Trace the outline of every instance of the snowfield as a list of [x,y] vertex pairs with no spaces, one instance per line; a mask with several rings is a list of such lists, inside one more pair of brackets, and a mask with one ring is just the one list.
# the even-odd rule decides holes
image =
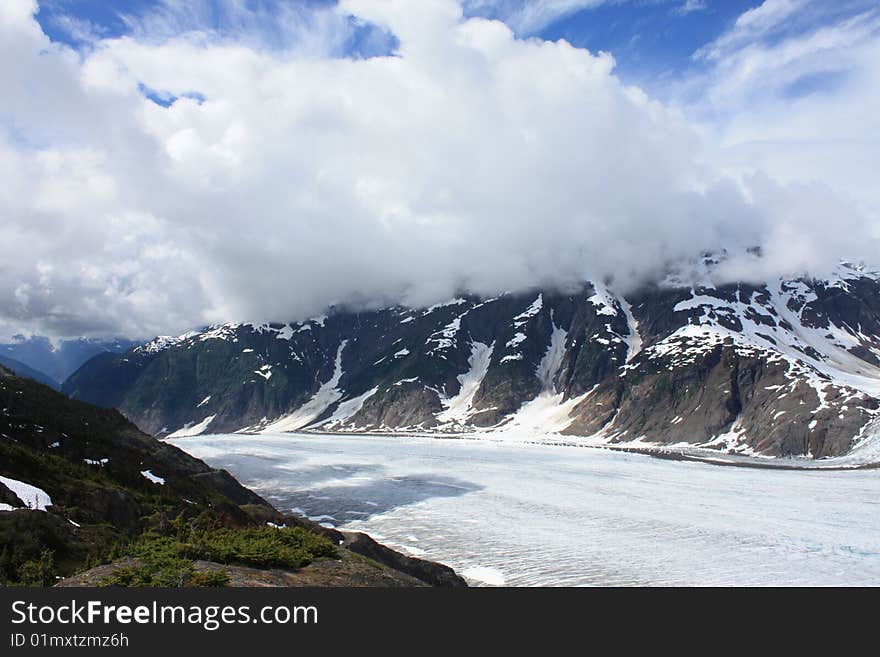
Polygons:
[[175,439],[173,443],[216,467],[223,467],[282,510],[303,514],[337,526],[362,531],[403,552],[449,564],[476,585],[880,585],[880,478],[877,471],[779,470],[733,467],[658,459],[643,455],[569,446],[452,438],[288,434],[255,436],[213,435]]
[[[6,477],[0,476],[0,482],[16,495],[26,508],[33,510],[45,511],[52,503],[50,495],[42,489],[25,482]],[[6,503],[0,506],[0,511],[10,511],[14,508]]]

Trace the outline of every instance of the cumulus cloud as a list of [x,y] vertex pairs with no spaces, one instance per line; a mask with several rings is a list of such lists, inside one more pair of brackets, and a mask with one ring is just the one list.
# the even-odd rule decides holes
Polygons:
[[[329,303],[362,307],[394,303],[426,305],[464,291],[487,294],[539,285],[564,287],[585,279],[612,278],[621,289],[655,275],[668,263],[709,250],[767,246],[776,270],[822,266],[870,246],[865,230],[846,232],[865,220],[869,199],[851,199],[816,177],[786,179],[738,161],[727,152],[753,122],[695,125],[686,110],[658,102],[615,77],[613,57],[554,42],[518,39],[504,22],[463,17],[461,5],[448,0],[344,0],[317,18],[295,18],[308,31],[328,32],[324,43],[339,43],[339,30],[370,24],[377,34],[393,35],[390,55],[358,58],[310,46],[260,47],[258,16],[238,41],[231,30],[194,29],[199,19],[174,14],[172,2],[127,37],[95,39],[79,52],[49,41],[33,18],[34,1],[12,0],[0,4],[0,84],[4,90],[0,129],[0,333],[149,336],[216,321],[291,321],[322,312]],[[720,91],[736,75],[720,71],[700,83]]]

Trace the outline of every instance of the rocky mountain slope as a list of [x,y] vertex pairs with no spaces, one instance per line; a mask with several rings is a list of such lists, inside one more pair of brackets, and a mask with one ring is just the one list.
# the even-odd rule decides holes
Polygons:
[[[48,585],[60,580],[73,585],[293,585],[305,583],[318,586],[353,585],[396,586],[465,584],[450,568],[396,553],[361,534],[339,532],[278,511],[223,470],[216,470],[173,446],[142,433],[116,410],[104,409],[70,399],[34,381],[16,376],[0,365],[0,585]],[[89,567],[91,575],[76,575]]]
[[362,313],[334,312],[329,316],[286,325],[226,324],[176,337],[162,337],[122,354],[100,354],[67,379],[62,390],[75,398],[118,409],[145,430],[158,436],[241,431],[493,432],[503,436],[563,433],[593,444],[680,444],[741,454],[822,458],[845,454],[872,439],[880,405],[880,274],[842,264],[831,277],[719,285],[710,282],[716,261],[708,256],[694,271],[621,296],[598,282],[568,293],[541,291],[483,299],[465,297],[425,309],[389,308]]

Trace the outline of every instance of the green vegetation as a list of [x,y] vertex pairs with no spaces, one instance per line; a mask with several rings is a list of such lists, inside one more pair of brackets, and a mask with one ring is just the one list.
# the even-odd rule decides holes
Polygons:
[[146,532],[128,548],[127,554],[138,559],[140,566],[121,568],[101,583],[106,586],[187,587],[222,586],[228,582],[226,571],[195,571],[193,561],[202,560],[228,565],[238,565],[262,568],[276,567],[299,568],[321,558],[333,558],[337,556],[336,548],[329,540],[300,528],[250,527],[246,528],[206,527],[197,522],[188,523],[180,519],[172,524],[171,531],[164,533],[154,530]]
[[136,568],[121,568],[114,571],[112,575],[101,582],[98,586],[111,587],[150,587],[173,588],[185,587],[189,588],[220,587],[228,585],[228,574],[224,571],[196,571],[191,563],[180,560],[180,563],[168,563],[159,568],[144,566]]
[[54,584],[57,576],[68,570],[67,564],[72,560],[84,564],[88,559],[88,550],[72,543],[69,538],[70,532],[56,519],[45,513],[24,510],[0,513],[0,586],[26,585],[37,586]]
[[[127,556],[134,565],[120,570],[104,583],[121,586],[222,586],[229,580],[224,570],[195,570],[194,560],[261,567],[299,567],[319,558],[337,555],[331,542],[303,529],[276,529],[265,525],[268,520],[278,520],[278,513],[223,471],[216,471],[180,450],[142,433],[117,412],[72,400],[38,383],[14,376],[0,366],[0,473],[44,489],[51,495],[52,505],[46,512],[24,509],[0,512],[0,586],[51,586],[59,580]],[[165,485],[154,484],[142,474],[148,470],[163,477]],[[0,486],[0,502],[17,502],[12,492]]]
[[19,570],[19,576],[22,584],[28,586],[50,586],[55,583],[56,576],[55,573],[54,556],[51,550],[45,549],[41,552],[39,559],[28,561],[22,564]]

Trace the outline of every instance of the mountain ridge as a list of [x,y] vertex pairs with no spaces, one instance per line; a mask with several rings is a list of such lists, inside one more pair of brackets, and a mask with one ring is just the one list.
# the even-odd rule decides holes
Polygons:
[[395,307],[366,312],[341,312],[292,324],[224,324],[174,337],[162,336],[122,354],[101,354],[84,365],[62,387],[71,396],[119,409],[148,432],[161,436],[196,435],[203,432],[335,431],[566,435],[594,444],[683,444],[721,452],[758,456],[838,457],[871,439],[880,406],[880,274],[842,263],[829,278],[779,279],[762,283],[713,284],[710,279],[715,260],[706,258],[699,278],[689,284],[674,276],[622,296],[605,284],[585,282],[581,290],[565,293],[537,290],[486,299],[464,296],[423,309]]
[[43,374],[56,383],[57,388],[85,362],[96,355],[105,352],[121,352],[138,345],[135,341],[123,339],[92,339],[88,338],[52,340],[44,336],[17,336],[10,342],[0,343],[0,356],[13,359]]
[[20,376],[28,378],[48,386],[56,390],[60,390],[61,384],[46,373],[41,371],[13,358],[0,355],[0,365]]

